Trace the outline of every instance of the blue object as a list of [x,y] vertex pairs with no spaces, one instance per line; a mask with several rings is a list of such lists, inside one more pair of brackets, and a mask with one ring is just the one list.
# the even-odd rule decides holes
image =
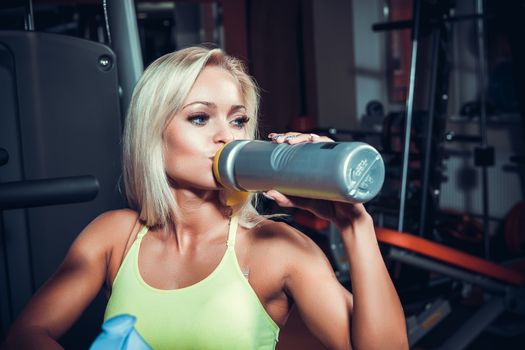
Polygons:
[[136,321],[136,317],[128,314],[122,314],[111,318],[104,322],[102,326],[102,332],[95,340],[89,350],[152,350],[150,346],[149,346],[135,329],[134,325]]

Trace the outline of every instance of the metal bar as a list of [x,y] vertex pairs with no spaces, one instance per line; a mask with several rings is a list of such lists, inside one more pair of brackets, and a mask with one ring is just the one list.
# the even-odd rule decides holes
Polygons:
[[25,7],[26,15],[25,19],[24,20],[25,30],[28,31],[34,31],[34,16],[33,11],[32,0],[27,0],[27,6]]
[[134,88],[143,71],[143,62],[138,31],[135,8],[133,0],[107,0],[107,7],[109,26],[112,33],[108,33],[112,43],[112,47],[116,53],[120,86],[122,90],[121,101],[121,110],[123,115],[126,114]]
[[435,109],[436,104],[435,101],[437,86],[437,74],[439,62],[439,51],[438,53],[441,37],[441,27],[432,33],[432,65],[430,85],[429,101],[426,136],[425,140],[425,144],[423,168],[423,177],[421,194],[422,199],[420,215],[419,236],[423,236],[425,231],[427,231],[426,226],[428,214],[427,210],[429,194],[429,189],[430,165],[432,157],[433,125],[434,127]]
[[439,298],[431,304],[426,306],[424,311],[420,314],[407,319],[409,346],[411,347],[415,344],[435,327],[447,316],[451,313],[450,301]]
[[[486,104],[486,71],[484,22],[482,16],[484,12],[483,0],[476,0],[476,12],[480,17],[477,23],[479,58],[480,99],[481,108],[479,121],[480,123],[480,128],[481,144],[484,149],[487,147],[487,127]],[[486,259],[490,259],[490,239],[489,232],[490,226],[488,218],[489,214],[488,181],[488,170],[486,166],[482,166],[482,194],[483,216],[484,242],[484,256]]]
[[464,349],[488,326],[504,311],[505,307],[504,299],[500,297],[494,297],[493,299],[483,306],[471,317],[450,337],[439,347],[439,349],[446,350],[459,350]]
[[507,294],[510,288],[507,286],[499,282],[488,279],[477,274],[472,273],[429,259],[401,249],[390,247],[389,257],[397,261],[427,270],[435,272],[482,287],[488,291],[495,293],[502,294]]
[[408,167],[410,148],[410,141],[411,131],[413,112],[415,81],[417,61],[417,53],[420,22],[420,0],[414,0],[414,9],[413,11],[414,25],[412,33],[412,47],[408,97],[406,103],[406,112],[405,135],[402,175],[401,184],[400,205],[398,225],[398,231],[403,232],[404,230],[404,218],[406,197],[406,193],[408,173]]
[[92,176],[80,176],[76,177],[62,178],[0,183],[0,210],[12,209],[80,202],[92,200],[98,194],[99,186],[98,180]]

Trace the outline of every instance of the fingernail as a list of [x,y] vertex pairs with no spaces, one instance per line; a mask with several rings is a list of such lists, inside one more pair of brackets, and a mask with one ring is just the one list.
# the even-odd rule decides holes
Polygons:
[[267,192],[262,192],[262,195],[267,198],[271,200],[275,200],[275,198],[274,198],[266,193]]

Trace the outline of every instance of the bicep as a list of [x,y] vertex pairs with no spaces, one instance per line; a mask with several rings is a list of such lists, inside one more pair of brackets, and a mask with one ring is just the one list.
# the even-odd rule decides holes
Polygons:
[[350,349],[350,329],[351,315],[353,303],[352,296],[338,281],[329,263],[323,253],[314,247],[311,252],[307,252],[298,256],[287,280],[286,287],[290,293],[303,320],[311,332],[326,346],[331,349]]
[[74,323],[96,295],[104,282],[107,265],[104,250],[95,246],[96,242],[92,237],[80,235],[70,249],[64,261],[54,275],[40,288],[27,305],[13,326],[13,332],[36,327],[44,330],[50,336],[55,339],[59,337]]

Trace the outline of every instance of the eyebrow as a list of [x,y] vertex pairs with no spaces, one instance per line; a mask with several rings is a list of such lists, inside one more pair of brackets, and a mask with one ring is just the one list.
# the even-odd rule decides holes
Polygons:
[[201,101],[196,101],[189,103],[181,108],[184,109],[190,106],[197,104],[202,104],[207,106],[208,107],[212,108],[216,108],[216,104],[212,103],[213,102]]
[[[216,109],[217,107],[217,105],[216,104],[212,102],[202,101],[196,101],[189,103],[181,108],[184,109],[190,106],[197,104],[202,104],[210,108]],[[241,109],[245,109],[247,108],[243,105],[232,105],[230,109],[230,111],[236,111]]]

